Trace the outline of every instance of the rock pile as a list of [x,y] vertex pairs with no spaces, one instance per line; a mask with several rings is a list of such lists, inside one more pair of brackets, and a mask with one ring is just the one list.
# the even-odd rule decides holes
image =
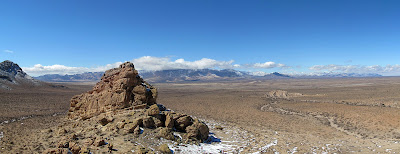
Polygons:
[[[117,148],[120,152],[129,152],[132,150],[137,152],[144,151],[151,152],[151,149],[159,149],[157,148],[147,148],[142,146],[158,143],[161,138],[174,141],[178,144],[183,143],[199,143],[208,140],[209,129],[206,124],[188,115],[173,112],[168,110],[162,105],[156,103],[157,95],[157,89],[146,82],[139,76],[132,63],[126,62],[117,68],[106,71],[102,78],[91,91],[72,97],[68,117],[70,122],[58,127],[58,131],[51,131],[50,136],[54,143],[60,143],[52,148],[44,152],[47,153],[61,153],[68,150],[74,153],[82,153],[90,151],[95,151],[102,152],[107,151],[111,152]],[[165,145],[160,145],[162,150],[158,151],[167,151]],[[131,146],[132,143],[140,143],[139,146]]]

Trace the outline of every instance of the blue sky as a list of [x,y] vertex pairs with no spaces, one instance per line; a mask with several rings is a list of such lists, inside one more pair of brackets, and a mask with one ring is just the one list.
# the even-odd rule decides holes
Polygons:
[[[40,0],[36,1],[26,0],[2,0],[0,4],[0,60],[12,60],[34,75],[53,73],[68,74],[83,71],[100,70],[115,66],[120,62],[135,61],[138,68],[173,69],[177,65],[181,68],[231,68],[248,71],[279,72],[289,73],[337,72],[375,73],[387,75],[400,75],[400,3],[394,0],[376,1],[361,0],[347,1],[334,0],[250,1],[219,0],[179,1],[170,0],[154,1],[104,1]],[[158,61],[156,68],[151,60]]]

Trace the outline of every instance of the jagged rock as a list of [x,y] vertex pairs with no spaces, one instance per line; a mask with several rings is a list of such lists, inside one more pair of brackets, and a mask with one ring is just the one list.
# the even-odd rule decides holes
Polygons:
[[100,117],[99,122],[100,124],[104,126],[113,121],[113,118],[112,117],[104,116],[102,117]]
[[81,147],[75,143],[73,142],[69,144],[69,148],[72,153],[73,154],[79,154],[79,153],[81,149]]
[[70,118],[78,118],[87,119],[98,115],[107,111],[114,111],[120,109],[138,105],[151,105],[156,104],[157,90],[152,86],[146,82],[139,76],[132,63],[128,62],[122,64],[117,68],[111,69],[106,71],[104,75],[102,76],[101,81],[96,84],[92,90],[86,93],[79,95],[74,96],[71,100],[69,114],[68,114]]
[[183,138],[187,140],[193,139],[200,140],[198,141],[202,142],[208,139],[209,129],[207,125],[200,121],[196,120],[193,124],[187,127],[186,128],[186,134],[184,134]]
[[174,126],[175,121],[174,120],[172,116],[168,113],[167,115],[166,113],[165,127],[169,128],[173,128]]
[[139,126],[134,129],[133,134],[137,136],[138,135],[141,133],[140,127]]
[[143,127],[148,128],[154,128],[155,126],[155,125],[154,121],[152,117],[146,116],[148,117],[144,117],[143,120]]
[[106,145],[106,142],[103,140],[105,139],[99,138],[95,140],[93,144],[94,146],[98,147],[104,145]]
[[155,104],[151,106],[149,107],[151,108],[147,109],[147,115],[152,116],[158,115],[160,112],[159,108],[157,104]]
[[170,140],[174,140],[175,138],[173,134],[172,129],[163,127],[163,128],[160,129],[158,135],[160,137]]
[[185,128],[190,125],[192,124],[192,120],[194,120],[189,116],[185,115],[181,117],[180,116],[177,120],[176,118],[175,124],[174,124],[176,129],[181,131],[185,131]]
[[116,125],[117,128],[119,129],[123,129],[127,123],[125,122],[118,122]]
[[154,126],[157,127],[163,127],[164,125],[164,123],[159,119],[161,118],[152,117],[152,118],[154,122]]
[[166,154],[172,154],[173,153],[169,148],[167,144],[163,144],[159,146],[158,149],[161,153]]

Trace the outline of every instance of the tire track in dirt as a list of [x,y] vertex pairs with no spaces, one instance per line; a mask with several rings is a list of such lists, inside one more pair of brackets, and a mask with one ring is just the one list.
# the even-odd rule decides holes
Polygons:
[[314,118],[322,122],[322,123],[331,127],[338,131],[342,132],[348,135],[354,136],[358,138],[361,138],[364,137],[358,134],[359,133],[351,132],[341,127],[337,124],[335,123],[336,119],[334,116],[329,116],[329,114],[325,113],[312,112],[304,113],[288,109],[277,107],[277,103],[278,105],[279,101],[274,101],[274,102],[264,105],[260,108],[263,111],[270,112],[274,112],[279,114],[290,115],[294,115],[304,117],[309,117]]

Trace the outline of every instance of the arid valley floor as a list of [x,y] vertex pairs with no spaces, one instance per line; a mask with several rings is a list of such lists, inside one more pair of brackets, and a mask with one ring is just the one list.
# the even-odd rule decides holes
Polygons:
[[[245,153],[394,153],[400,153],[400,77],[383,77],[381,78],[353,78],[331,79],[306,79],[254,80],[223,82],[153,83],[159,92],[157,103],[162,104],[173,111],[185,113],[203,120],[209,125],[210,131],[218,141],[214,147],[205,144],[203,148],[216,148],[221,152],[234,153],[238,152]],[[56,83],[64,85],[69,88],[41,89],[23,89],[8,91],[0,91],[0,119],[2,123],[0,127],[0,153],[39,153],[48,147],[49,143],[42,143],[40,135],[43,130],[50,127],[55,127],[60,123],[65,122],[65,115],[69,107],[69,101],[72,96],[91,89],[94,83]],[[172,147],[175,152],[180,153]]]

